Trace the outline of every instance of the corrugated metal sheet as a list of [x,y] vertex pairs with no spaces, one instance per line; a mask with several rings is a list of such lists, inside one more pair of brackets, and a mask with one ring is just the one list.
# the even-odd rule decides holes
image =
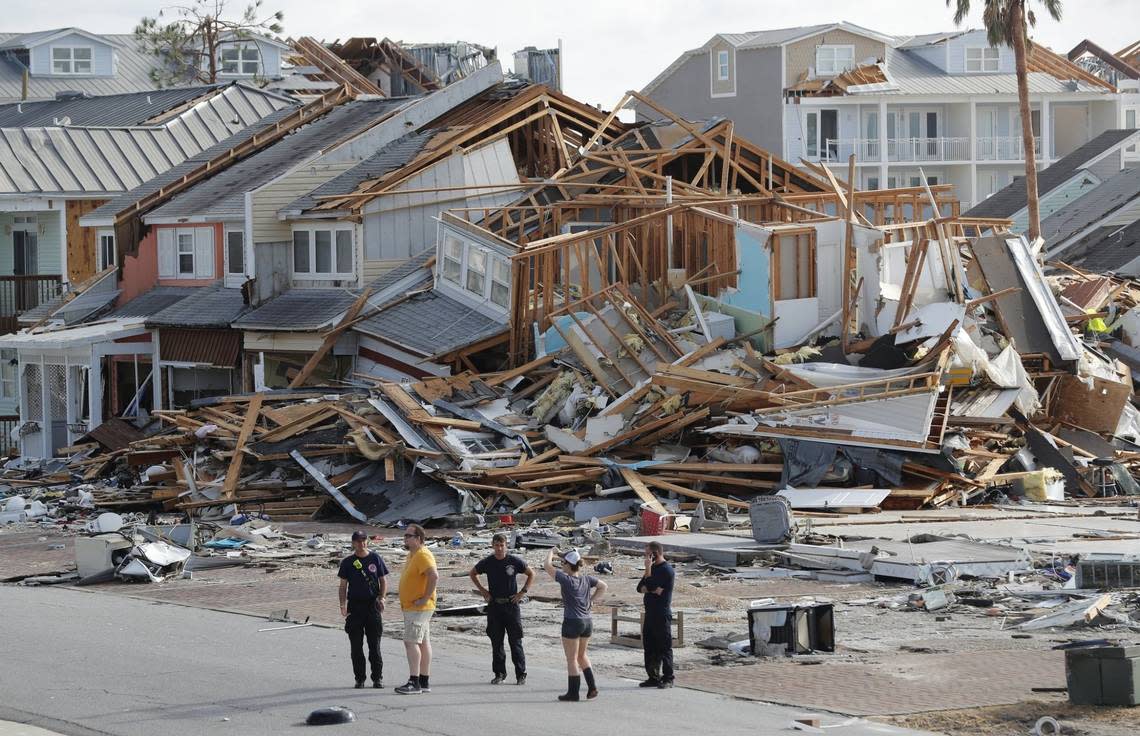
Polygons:
[[[891,81],[896,85],[894,89],[878,91],[874,94],[897,95],[1018,95],[1016,74],[989,74],[967,75],[949,74],[922,59],[912,52],[887,47],[887,72]],[[1027,76],[1030,94],[1096,93],[1110,95],[1106,89],[1084,82],[1065,81],[1044,72],[1030,72]]]
[[230,329],[193,329],[161,328],[159,332],[159,350],[161,360],[172,362],[187,362],[212,365],[217,367],[230,368],[237,365],[241,347],[241,332]]
[[30,127],[60,125],[65,118],[70,126],[139,126],[179,106],[210,93],[222,85],[206,85],[73,99],[15,103],[0,105],[0,127]]
[[[98,195],[132,189],[185,160],[259,122],[262,109],[271,112],[296,105],[291,100],[241,85],[234,84],[220,89],[161,125],[123,128],[97,127],[0,128],[0,194],[79,194]],[[245,101],[253,116],[240,116],[230,100]]]

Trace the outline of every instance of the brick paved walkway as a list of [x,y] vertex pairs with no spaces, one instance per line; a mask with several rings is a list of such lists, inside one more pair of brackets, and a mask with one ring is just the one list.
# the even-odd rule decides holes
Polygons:
[[1032,697],[1032,687],[1064,687],[1064,660],[1062,652],[1018,651],[1010,650],[950,654],[896,655],[871,664],[824,660],[818,664],[798,664],[796,659],[773,660],[737,667],[712,667],[678,673],[677,684],[685,687],[744,698],[864,716],[905,714],[1017,703]]

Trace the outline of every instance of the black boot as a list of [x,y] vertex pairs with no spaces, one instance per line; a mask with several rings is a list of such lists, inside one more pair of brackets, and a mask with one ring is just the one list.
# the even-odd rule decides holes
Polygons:
[[587,685],[587,699],[592,699],[598,696],[598,692],[592,668],[587,668],[582,671]]
[[558,700],[563,701],[580,701],[580,694],[581,676],[568,676],[568,689],[567,693],[558,696]]

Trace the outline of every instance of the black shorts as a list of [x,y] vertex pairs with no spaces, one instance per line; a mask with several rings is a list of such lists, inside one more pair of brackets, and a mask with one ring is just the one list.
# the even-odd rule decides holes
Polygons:
[[564,619],[562,624],[561,637],[568,639],[589,638],[592,633],[592,619]]

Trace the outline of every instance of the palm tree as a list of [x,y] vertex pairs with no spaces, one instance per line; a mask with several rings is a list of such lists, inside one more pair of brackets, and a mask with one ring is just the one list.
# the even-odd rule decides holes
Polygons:
[[[984,0],[983,20],[987,33],[987,39],[991,46],[1008,45],[1014,49],[1025,164],[1028,211],[1028,237],[1031,242],[1040,236],[1040,223],[1035,149],[1027,81],[1027,50],[1029,45],[1028,28],[1035,26],[1036,19],[1033,11],[1026,7],[1031,0]],[[970,11],[971,0],[946,0],[947,7],[955,6],[954,23],[960,26]],[[1062,11],[1061,0],[1037,0],[1053,19],[1060,22]]]

